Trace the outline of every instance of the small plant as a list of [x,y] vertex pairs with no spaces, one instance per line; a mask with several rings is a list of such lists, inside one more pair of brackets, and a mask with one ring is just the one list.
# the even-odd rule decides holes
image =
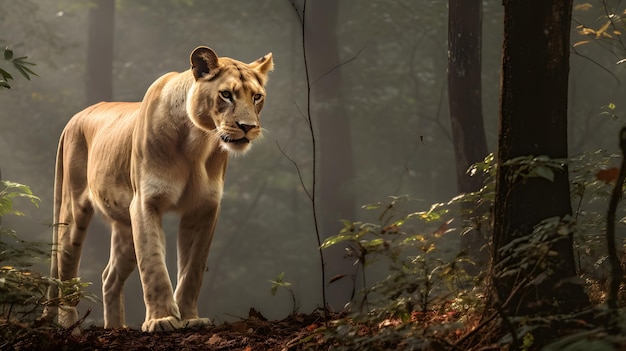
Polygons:
[[[12,344],[17,340],[36,332],[39,324],[38,318],[46,307],[58,306],[62,303],[76,303],[82,298],[95,298],[85,293],[83,289],[90,284],[82,282],[78,279],[63,281],[45,276],[30,269],[35,263],[40,263],[49,260],[50,255],[49,244],[25,241],[19,238],[15,231],[0,226],[0,341],[0,349]],[[23,215],[23,213],[15,209],[13,200],[18,197],[27,199],[37,206],[40,198],[33,195],[29,187],[21,184],[7,181],[0,181],[0,217],[8,214]],[[46,294],[49,288],[60,289],[62,298],[48,300]]]
[[14,198],[27,198],[33,205],[38,206],[40,199],[32,194],[32,192],[28,186],[8,181],[2,180],[0,183],[0,217],[9,214],[23,216],[24,214],[20,211],[15,210],[13,207],[13,202]]
[[270,283],[272,283],[271,290],[272,296],[276,296],[279,288],[286,289],[290,294],[292,301],[292,314],[295,314],[297,311],[296,299],[294,291],[291,287],[291,283],[284,280],[284,272],[282,272],[273,280],[269,280]]

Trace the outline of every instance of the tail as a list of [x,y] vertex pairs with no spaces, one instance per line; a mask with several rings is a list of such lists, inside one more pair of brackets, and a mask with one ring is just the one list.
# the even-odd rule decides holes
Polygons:
[[[56,159],[56,164],[54,181],[53,208],[53,220],[52,224],[53,234],[52,238],[51,259],[50,277],[54,279],[59,279],[58,264],[58,236],[59,226],[64,224],[59,223],[62,198],[64,177],[63,160],[63,150],[65,135],[65,130],[61,135],[58,147]],[[59,290],[55,285],[51,285],[48,290],[48,301],[55,301],[47,307],[43,315],[51,320],[55,319],[58,313],[58,307],[54,306],[59,296]]]

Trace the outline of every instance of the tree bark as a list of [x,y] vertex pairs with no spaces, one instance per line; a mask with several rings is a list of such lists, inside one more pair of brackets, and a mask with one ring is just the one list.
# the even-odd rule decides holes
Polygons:
[[[354,197],[349,184],[355,174],[352,154],[350,122],[343,104],[341,68],[332,70],[341,64],[335,32],[337,23],[339,2],[334,0],[316,0],[310,2],[307,8],[307,16],[305,32],[308,57],[307,56],[312,87],[313,120],[316,125],[316,138],[319,148],[319,207],[321,235],[322,239],[338,234],[342,227],[340,219],[354,219]],[[344,258],[345,251],[338,246],[324,249],[327,277],[354,273],[352,262]],[[343,279],[330,284],[327,289],[327,302],[336,309],[342,308],[351,298],[354,281],[350,279]]]
[[101,101],[111,101],[113,93],[112,81],[113,61],[114,23],[115,4],[115,0],[93,0],[94,6],[89,10],[88,41],[87,51],[86,84],[86,102],[88,106]]
[[[485,177],[479,174],[472,177],[467,174],[468,168],[473,164],[483,160],[488,153],[483,121],[481,83],[482,0],[449,0],[448,32],[448,86],[449,108],[454,144],[457,178],[457,186],[459,193],[467,193],[479,191],[484,184]],[[479,227],[469,231],[461,237],[461,249],[468,253],[475,265],[465,267],[470,274],[476,274],[488,266],[489,255],[485,238]],[[463,212],[474,211],[470,214],[465,216],[464,221],[469,222],[474,218],[479,218],[488,210],[484,205],[477,208],[463,208]],[[465,223],[477,227],[477,223]]]
[[[502,271],[516,265],[515,260],[503,260],[509,256],[501,249],[516,239],[529,235],[540,221],[552,217],[564,217],[572,213],[567,169],[555,172],[554,182],[536,177],[522,181],[511,178],[521,170],[515,166],[504,166],[503,163],[516,157],[531,155],[546,155],[553,159],[567,157],[567,104],[570,25],[572,6],[572,0],[505,0],[505,26],[502,66],[502,80],[500,102],[500,121],[498,141],[498,164],[496,192],[494,211],[494,284],[498,290],[496,295],[500,303],[510,300],[503,308],[509,316],[524,315],[542,310],[546,312],[565,312],[572,311],[589,303],[581,285],[572,284],[567,280],[576,276],[571,233],[563,236],[549,249],[558,255],[550,260],[553,264],[539,272],[524,269],[520,276],[499,276]],[[521,279],[532,280],[540,273],[549,274],[543,283],[519,288]]]
[[[87,55],[85,83],[85,102],[87,106],[103,101],[113,101],[113,95],[113,53],[115,0],[94,0],[88,14],[88,32]],[[101,221],[93,220],[90,226],[87,241],[91,240],[90,247],[105,248],[110,247],[110,229]],[[94,250],[95,257],[99,260],[107,260],[109,255],[108,250]],[[127,313],[136,313],[143,314],[143,306],[135,305],[127,306]],[[102,318],[102,308],[92,308],[94,318]],[[93,290],[101,290],[101,279],[93,279]]]

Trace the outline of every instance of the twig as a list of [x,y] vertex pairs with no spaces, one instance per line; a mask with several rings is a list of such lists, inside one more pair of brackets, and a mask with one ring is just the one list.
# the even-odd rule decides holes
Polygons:
[[615,74],[605,67],[600,63],[593,59],[578,52],[576,48],[572,45],[570,45],[570,50],[571,54],[578,56],[586,60],[587,60],[607,73],[613,78],[614,78],[617,83],[621,83],[619,79]]
[[309,199],[312,200],[312,195],[304,183],[300,168],[296,161],[294,160],[288,155],[286,153],[280,146],[278,142],[276,140],[276,144],[279,150],[283,155],[286,158],[293,164],[296,169],[301,186]]
[[494,312],[487,318],[477,326],[473,329],[467,333],[453,344],[449,350],[452,351],[459,350],[459,345],[461,344],[471,337],[492,321],[497,317],[499,313],[498,312]]
[[313,219],[322,269],[322,282],[323,308],[328,316],[326,297],[326,273],[324,255],[321,247],[322,243],[317,212],[316,195],[317,164],[316,139],[311,112],[311,95],[313,86],[320,81],[341,67],[357,59],[366,46],[362,47],[353,57],[336,65],[315,80],[311,81],[308,62],[306,35],[305,36],[306,22],[306,9],[307,1],[303,0],[302,5],[302,12],[300,13],[296,5],[296,0],[289,0],[299,18],[301,24],[302,46],[307,92],[307,98],[306,113],[304,113],[296,103],[296,105],[300,113],[304,118],[308,125],[311,139],[312,155],[312,181],[310,189],[305,186],[300,169],[295,161],[286,155],[286,153],[278,146],[282,154],[286,156],[296,167],[301,184],[311,203],[312,209]]
[[70,326],[64,329],[62,332],[63,333],[65,338],[66,338],[70,335],[68,334],[73,334],[75,329],[79,328],[81,324],[83,324],[86,319],[90,314],[91,312],[91,308],[88,308],[84,316]]
[[361,53],[366,47],[367,46],[363,46],[354,56],[347,60],[338,64],[322,75],[310,84],[311,89],[317,82],[318,82],[336,70],[349,63],[355,60],[359,57]]
[[[328,323],[327,315],[326,284],[326,273],[324,255],[322,249],[322,243],[317,213],[316,198],[316,178],[317,174],[316,167],[317,160],[316,147],[316,138],[311,115],[311,94],[312,86],[311,82],[307,56],[307,50],[305,30],[306,28],[306,10],[307,0],[303,1],[301,18],[300,16],[294,0],[291,3],[297,15],[299,16],[301,24],[302,46],[307,92],[307,103],[305,116],[308,124],[311,139],[312,155],[312,181],[310,191],[306,191],[311,203],[314,226],[318,246],[321,268],[321,284],[323,307],[325,314],[325,322]],[[300,176],[299,167],[297,169]],[[302,178],[300,177],[301,183]]]

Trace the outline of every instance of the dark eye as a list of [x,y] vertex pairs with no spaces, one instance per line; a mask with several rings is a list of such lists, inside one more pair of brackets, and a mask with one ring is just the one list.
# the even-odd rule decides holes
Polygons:
[[232,93],[229,91],[221,91],[220,93],[221,97],[227,100],[231,100],[232,98]]
[[263,95],[261,94],[256,94],[253,96],[254,102],[259,102],[263,97]]

